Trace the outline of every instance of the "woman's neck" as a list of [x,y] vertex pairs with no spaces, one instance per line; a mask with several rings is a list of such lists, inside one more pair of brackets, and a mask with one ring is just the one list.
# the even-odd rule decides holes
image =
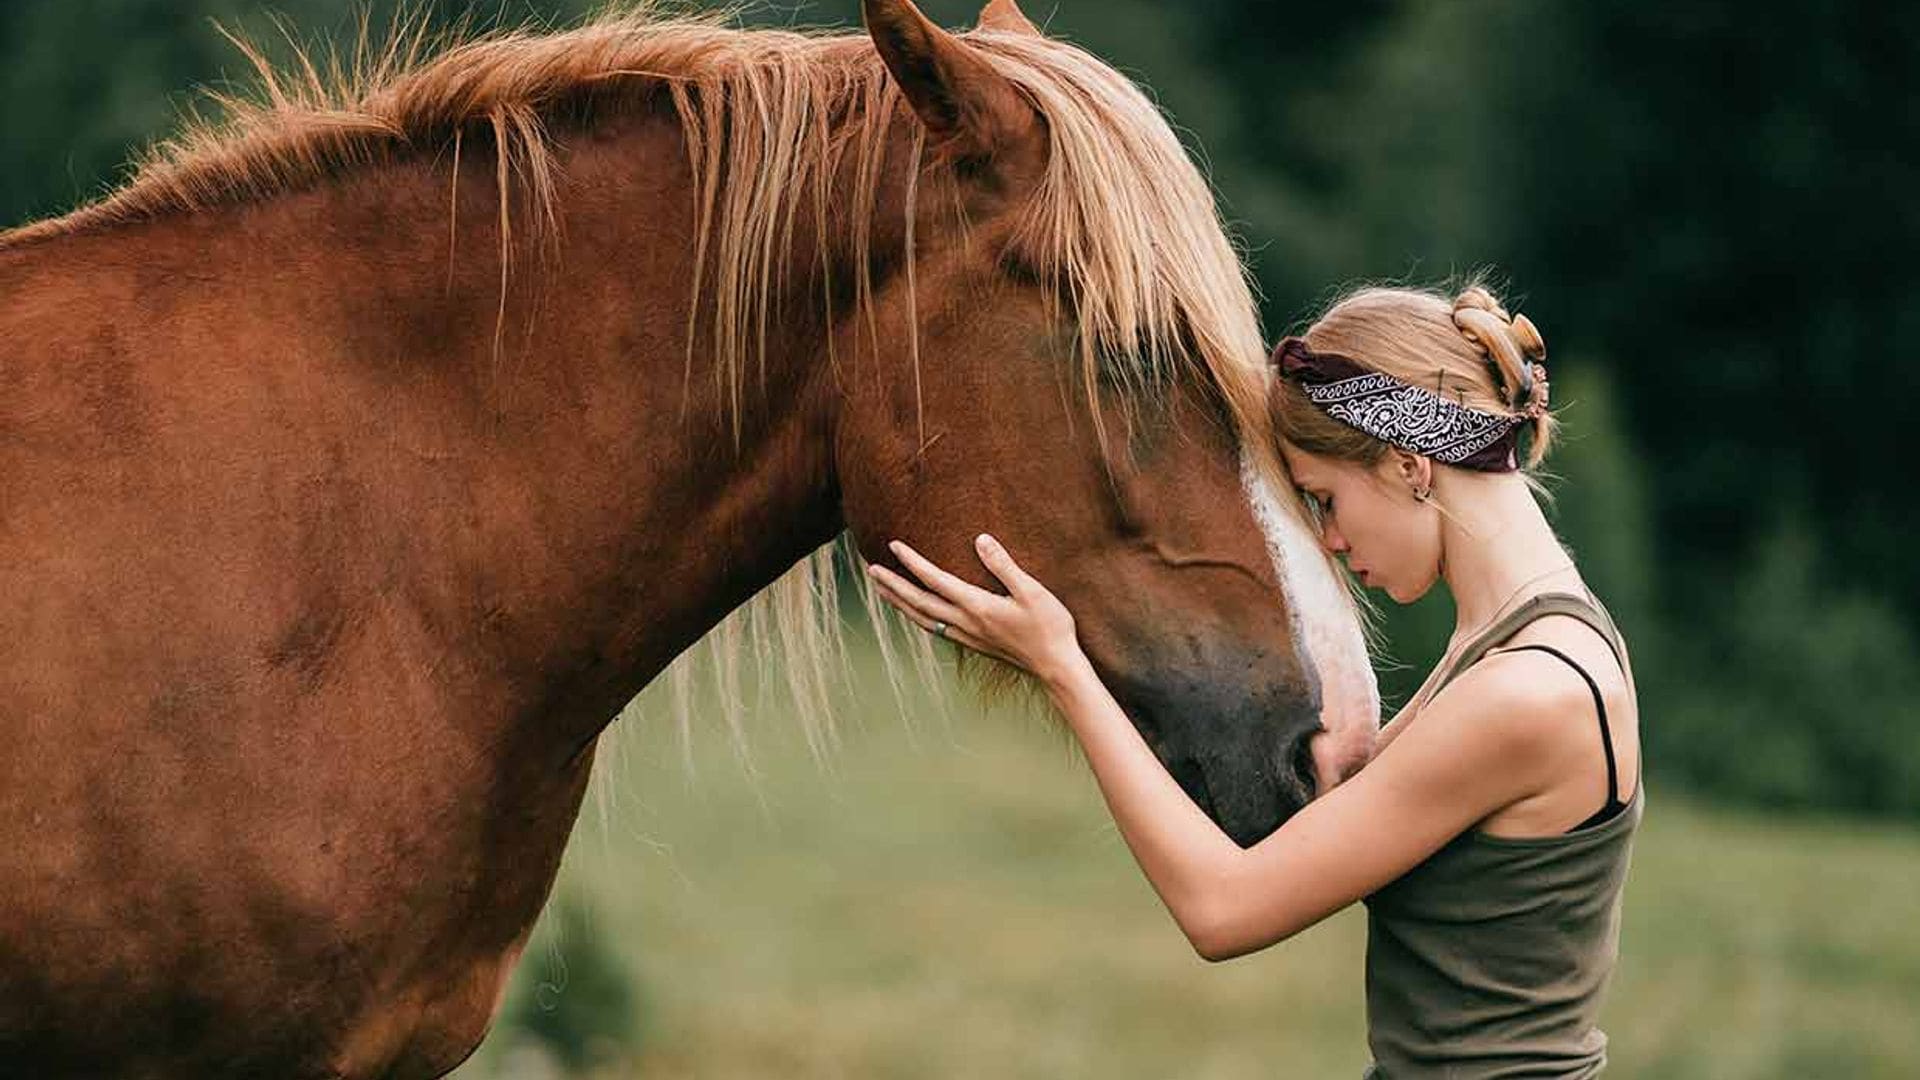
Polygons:
[[1436,498],[1447,508],[1442,520],[1441,572],[1456,605],[1456,640],[1475,634],[1524,597],[1551,590],[1584,587],[1573,561],[1559,542],[1523,478],[1519,473],[1485,474],[1458,472],[1444,478],[1436,477]]

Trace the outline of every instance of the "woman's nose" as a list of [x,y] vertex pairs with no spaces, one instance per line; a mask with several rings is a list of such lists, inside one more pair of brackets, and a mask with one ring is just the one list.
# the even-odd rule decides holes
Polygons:
[[1324,548],[1331,554],[1340,554],[1348,550],[1348,544],[1343,535],[1331,521],[1324,521],[1321,527],[1321,542]]

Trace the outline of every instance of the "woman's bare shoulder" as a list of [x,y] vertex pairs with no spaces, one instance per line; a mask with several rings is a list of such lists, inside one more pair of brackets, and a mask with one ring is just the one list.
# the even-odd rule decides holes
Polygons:
[[1429,711],[1444,699],[1448,713],[1468,720],[1474,717],[1504,717],[1522,723],[1563,714],[1565,710],[1591,700],[1584,682],[1561,660],[1537,650],[1513,650],[1517,640],[1491,652],[1453,679],[1428,706]]
[[[1630,668],[1625,665],[1624,657],[1616,653],[1612,642],[1589,624],[1571,615],[1553,614],[1540,617],[1526,625],[1489,655],[1488,659],[1517,655],[1511,651],[1527,645],[1544,645],[1561,652],[1591,678],[1606,698],[1611,699],[1618,694],[1631,694]],[[1566,670],[1576,683],[1582,682],[1564,661],[1533,648],[1516,653]]]
[[1549,725],[1571,708],[1592,712],[1592,697],[1583,679],[1562,660],[1536,649],[1519,649],[1525,645],[1547,645],[1571,658],[1596,681],[1611,709],[1632,704],[1631,678],[1614,657],[1609,644],[1593,627],[1572,616],[1554,614],[1538,617],[1463,671],[1423,702],[1418,694],[1383,727],[1379,744],[1382,748],[1444,700],[1448,706],[1440,711],[1463,719],[1498,715],[1532,719]]
[[1492,652],[1459,674],[1416,714],[1405,719],[1405,728],[1422,732],[1421,744],[1476,755],[1490,767],[1511,767],[1533,774],[1544,786],[1570,747],[1569,733],[1578,729],[1565,721],[1575,711],[1592,712],[1591,695],[1583,681],[1565,663],[1539,651]]

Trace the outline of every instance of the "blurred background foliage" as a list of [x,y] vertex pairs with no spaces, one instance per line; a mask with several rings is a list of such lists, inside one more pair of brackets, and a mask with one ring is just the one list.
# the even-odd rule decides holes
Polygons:
[[[1752,809],[1920,819],[1920,561],[1910,558],[1917,522],[1900,444],[1920,386],[1920,272],[1912,263],[1920,221],[1920,4],[1781,0],[1771,5],[1653,0],[1545,4],[1511,0],[1371,0],[1309,5],[1256,0],[1028,0],[1028,13],[1055,34],[1083,44],[1148,85],[1208,168],[1261,285],[1270,336],[1301,326],[1341,288],[1362,281],[1432,282],[1493,267],[1509,304],[1543,327],[1567,439],[1550,464],[1559,479],[1555,522],[1632,641],[1645,709],[1646,762],[1657,784]],[[247,69],[212,21],[262,41],[276,37],[267,7],[247,0],[4,0],[0,19],[0,226],[61,212],[112,186],[134,149],[169,130],[197,84],[221,85]],[[1444,596],[1389,613],[1381,682],[1390,704],[1407,696],[1452,626]],[[349,41],[359,10],[384,20],[390,0],[278,0],[273,6],[308,40]],[[565,0],[414,4],[436,20],[567,22],[595,5]],[[858,24],[856,0],[746,7],[749,24]],[[971,24],[975,0],[925,0],[925,10],[951,27]],[[558,1033],[554,1045],[576,1045],[585,1062],[591,1039]]]

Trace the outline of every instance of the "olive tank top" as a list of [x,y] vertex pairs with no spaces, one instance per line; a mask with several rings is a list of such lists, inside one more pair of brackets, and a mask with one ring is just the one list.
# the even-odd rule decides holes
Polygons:
[[[1366,900],[1369,913],[1366,985],[1372,1080],[1502,1080],[1593,1077],[1605,1066],[1607,1040],[1596,1024],[1601,999],[1616,961],[1621,901],[1631,846],[1645,804],[1640,782],[1627,802],[1619,804],[1611,738],[1598,688],[1584,670],[1556,650],[1540,646],[1578,670],[1593,692],[1613,785],[1608,808],[1564,835],[1502,839],[1471,828]],[[1594,599],[1558,591],[1534,597],[1474,639],[1446,673],[1435,692],[1536,618],[1557,613],[1579,618],[1600,633],[1624,668],[1622,641],[1611,619]]]

